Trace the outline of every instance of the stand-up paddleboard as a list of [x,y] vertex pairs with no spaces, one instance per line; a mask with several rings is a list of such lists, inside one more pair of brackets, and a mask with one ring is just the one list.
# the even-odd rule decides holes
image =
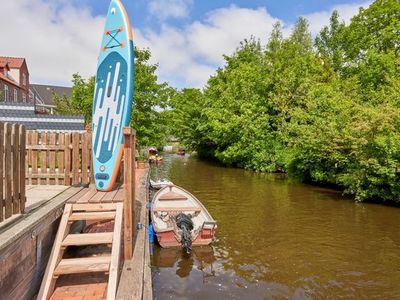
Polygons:
[[96,189],[104,191],[110,191],[113,187],[115,183],[119,169],[123,153],[123,127],[129,126],[132,108],[134,75],[134,57],[133,38],[131,26],[126,12],[120,0],[112,0],[108,12],[98,63],[93,105],[92,134],[92,147],[93,167]]

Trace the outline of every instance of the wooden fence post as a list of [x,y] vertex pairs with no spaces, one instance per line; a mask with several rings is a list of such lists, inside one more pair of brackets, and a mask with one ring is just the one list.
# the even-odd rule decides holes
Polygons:
[[11,154],[11,137],[12,125],[8,123],[5,123],[5,132],[4,139],[5,137],[4,145],[5,159],[4,168],[5,173],[4,177],[5,183],[5,217],[6,219],[12,216],[12,177]]
[[21,126],[20,129],[19,136],[20,152],[19,151],[20,159],[20,213],[24,213],[25,209],[26,197],[26,179],[25,177],[26,171],[26,130],[25,126]]
[[127,260],[131,259],[133,254],[133,247],[134,221],[134,212],[135,190],[134,156],[134,132],[131,127],[126,127],[123,129],[124,137],[124,187],[125,191],[124,200],[124,259]]
[[12,177],[13,193],[12,191],[13,197],[13,214],[18,214],[20,211],[20,188],[19,179],[20,181],[19,174],[20,176],[19,167],[20,162],[19,160],[20,156],[19,155],[19,129],[20,125],[17,124],[13,124],[12,127]]

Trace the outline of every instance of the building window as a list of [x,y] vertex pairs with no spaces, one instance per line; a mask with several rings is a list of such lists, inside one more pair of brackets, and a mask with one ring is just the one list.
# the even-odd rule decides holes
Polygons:
[[22,97],[22,99],[25,104],[26,101],[26,96],[23,92]]
[[9,100],[9,87],[6,85],[4,85],[4,100],[5,102]]
[[26,74],[24,73],[23,72],[22,77],[23,85],[26,86]]
[[14,89],[14,102],[17,102],[18,100],[18,94],[17,89]]

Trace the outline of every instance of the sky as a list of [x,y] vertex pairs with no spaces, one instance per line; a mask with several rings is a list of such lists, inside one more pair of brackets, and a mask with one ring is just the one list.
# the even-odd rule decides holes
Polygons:
[[[289,35],[293,25],[300,16],[307,17],[312,35],[316,36],[322,27],[329,24],[329,18],[333,10],[338,10],[341,19],[347,23],[358,11],[360,6],[368,7],[372,0],[232,0],[121,0],[127,9],[134,32],[134,44],[140,48],[149,48],[152,54],[151,62],[158,64],[157,74],[160,82],[167,81],[175,88],[194,87],[203,87],[219,66],[224,66],[223,55],[231,55],[243,39],[253,36],[266,43],[274,23],[278,21],[282,23],[285,37]],[[0,42],[0,56],[8,56],[25,57],[30,71],[30,83],[70,86],[73,73],[78,73],[85,77],[95,75],[98,56],[109,0],[1,0],[0,13],[0,28],[2,28],[2,38]]]

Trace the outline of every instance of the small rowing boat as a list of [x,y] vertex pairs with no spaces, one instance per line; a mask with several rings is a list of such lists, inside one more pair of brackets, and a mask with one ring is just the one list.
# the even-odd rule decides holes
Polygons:
[[150,185],[153,189],[158,190],[162,188],[166,187],[174,184],[170,181],[165,179],[154,180],[150,179]]
[[153,227],[159,243],[163,248],[176,247],[181,246],[189,254],[192,246],[209,245],[214,239],[217,226],[215,221],[207,210],[197,198],[187,191],[182,188],[175,185],[170,185],[159,190],[153,197],[151,208],[151,215]]

